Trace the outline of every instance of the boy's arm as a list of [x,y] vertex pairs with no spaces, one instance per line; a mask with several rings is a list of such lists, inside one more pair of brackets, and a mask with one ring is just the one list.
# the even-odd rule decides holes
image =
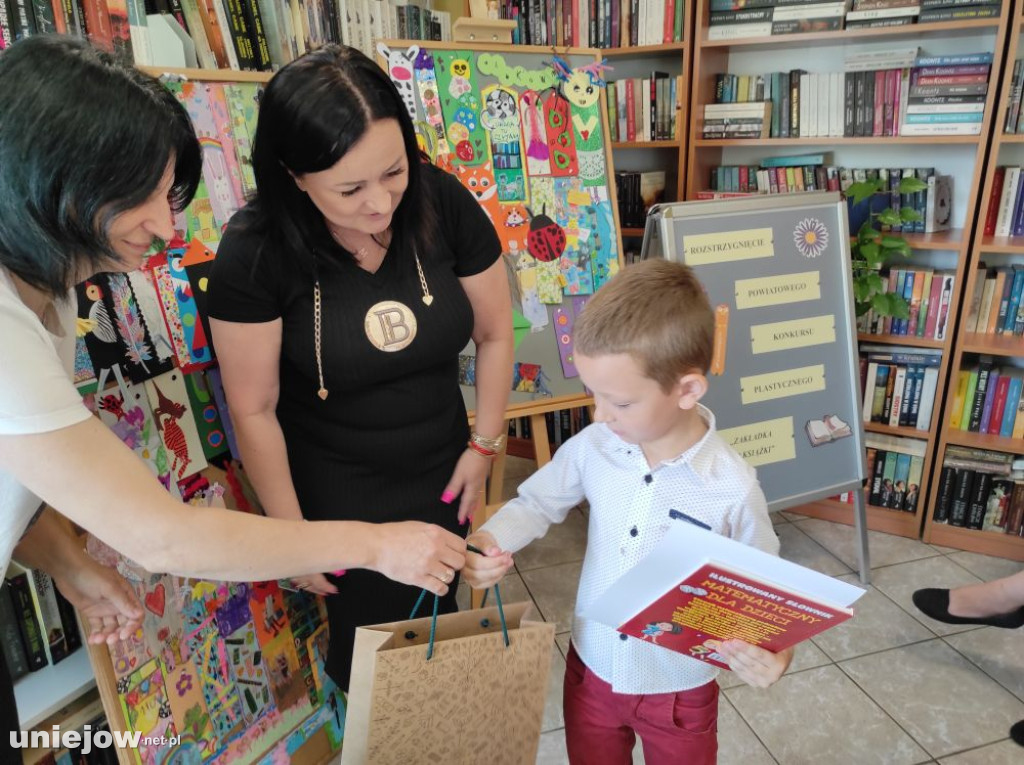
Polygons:
[[730,515],[730,530],[728,536],[732,539],[775,556],[779,556],[780,544],[769,516],[766,499],[758,482],[754,481],[744,499],[735,507]]
[[545,535],[551,524],[563,522],[569,511],[585,498],[582,476],[583,459],[588,436],[586,430],[565,442],[556,452],[552,461],[539,469],[519,486],[517,496],[505,504],[478,532],[488,532],[498,547],[509,552],[516,552],[532,541]]

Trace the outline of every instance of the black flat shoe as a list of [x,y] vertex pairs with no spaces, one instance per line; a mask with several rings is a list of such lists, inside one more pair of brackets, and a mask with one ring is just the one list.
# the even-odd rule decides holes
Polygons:
[[1010,737],[1014,742],[1023,747],[1024,747],[1024,720],[1021,720],[1013,725],[1010,730]]
[[[918,609],[926,615],[935,620],[949,624],[962,624],[991,626],[1011,629],[1015,629],[1024,626],[1024,607],[1008,613],[984,617],[962,617],[951,615],[949,611],[949,589],[928,588],[915,591],[912,596],[913,602]],[[1021,734],[1024,738],[1024,725],[1018,723],[1021,727]]]

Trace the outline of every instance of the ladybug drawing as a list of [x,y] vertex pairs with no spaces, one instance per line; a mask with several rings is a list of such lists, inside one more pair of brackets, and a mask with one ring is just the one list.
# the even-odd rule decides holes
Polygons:
[[527,212],[531,215],[530,230],[528,236],[528,249],[531,255],[541,262],[550,262],[559,258],[565,250],[566,244],[566,237],[562,228],[545,214],[545,207],[539,215],[535,215],[527,207]]

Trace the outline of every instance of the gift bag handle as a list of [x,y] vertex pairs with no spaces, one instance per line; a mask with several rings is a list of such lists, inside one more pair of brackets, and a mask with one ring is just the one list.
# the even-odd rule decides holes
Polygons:
[[[510,642],[500,592],[499,585],[495,584],[493,588],[501,625],[504,645],[509,648]],[[434,647],[439,604],[439,596],[435,595],[434,599],[427,655],[427,661],[432,658]],[[420,594],[410,614],[409,619],[413,620],[429,590],[423,589]],[[480,550],[468,544],[467,548],[471,553],[484,554]],[[487,619],[482,619],[480,625],[486,628],[490,625]],[[415,636],[415,632],[410,636],[408,632],[406,636],[409,640]],[[485,600],[488,591],[485,590]]]

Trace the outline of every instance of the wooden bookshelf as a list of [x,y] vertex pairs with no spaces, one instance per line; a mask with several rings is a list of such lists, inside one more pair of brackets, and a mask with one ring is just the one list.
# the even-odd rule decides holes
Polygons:
[[248,82],[265,84],[272,78],[273,72],[242,71],[231,69],[207,69],[140,66],[137,68],[155,77],[159,77],[167,75],[192,80],[235,83],[240,82]]
[[[1009,28],[1019,17],[1013,13],[1013,0],[1006,0],[999,18],[725,40],[708,40],[710,0],[697,0],[694,19],[693,50],[686,198],[693,199],[707,187],[712,168],[729,164],[752,165],[763,149],[762,157],[832,151],[848,156],[833,163],[850,167],[875,167],[917,164],[953,174],[958,214],[952,230],[929,234],[904,235],[913,253],[908,263],[956,272],[945,340],[938,340],[906,336],[859,334],[859,342],[943,350],[929,430],[865,423],[866,433],[924,440],[926,445],[917,513],[868,507],[868,527],[917,539],[926,513],[936,445],[940,438],[943,402],[946,398],[958,318],[967,273],[966,264],[972,246],[989,135],[1001,100],[999,85]],[[845,56],[863,46],[864,51],[918,45],[927,56],[968,50],[993,51],[993,65],[980,135],[731,139],[702,139],[704,105],[715,102],[716,76],[725,72],[747,75],[801,68],[813,72],[843,71]],[[795,511],[843,523],[853,523],[852,505],[826,500],[805,505]],[[896,159],[905,146],[912,160]],[[1023,237],[1010,252],[1024,252]],[[943,170],[945,155],[955,170]],[[960,38],[959,47],[944,44]]]
[[[952,349],[949,377],[940,418],[933,473],[925,514],[922,539],[929,543],[1024,561],[1024,537],[952,526],[933,521],[933,510],[938,503],[939,477],[947,445],[953,445],[1018,454],[1024,453],[1024,444],[1017,440],[951,428],[949,424],[957,372],[971,362],[964,354],[984,354],[1018,360],[1024,357],[1024,339],[1012,336],[964,332],[964,328],[978,272],[977,265],[984,260],[988,266],[1009,264],[1013,260],[1005,256],[1024,255],[1024,237],[997,237],[984,234],[985,215],[993,193],[993,177],[996,167],[1008,161],[1000,156],[1004,145],[1011,147],[1012,157],[1018,157],[1020,150],[1013,147],[1024,142],[1024,135],[1003,133],[1007,109],[1012,93],[1012,73],[1015,59],[1024,53],[1020,47],[1022,26],[1024,22],[1024,0],[1005,0],[1001,22],[1007,31],[1004,56],[997,49],[990,81],[990,96],[994,88],[996,95],[995,109],[986,108],[984,136],[990,137],[984,148],[984,176],[975,180],[971,190],[980,198],[968,249],[961,261],[958,274],[963,274],[959,319]],[[1019,163],[1019,159],[1010,158],[1010,164]]]

